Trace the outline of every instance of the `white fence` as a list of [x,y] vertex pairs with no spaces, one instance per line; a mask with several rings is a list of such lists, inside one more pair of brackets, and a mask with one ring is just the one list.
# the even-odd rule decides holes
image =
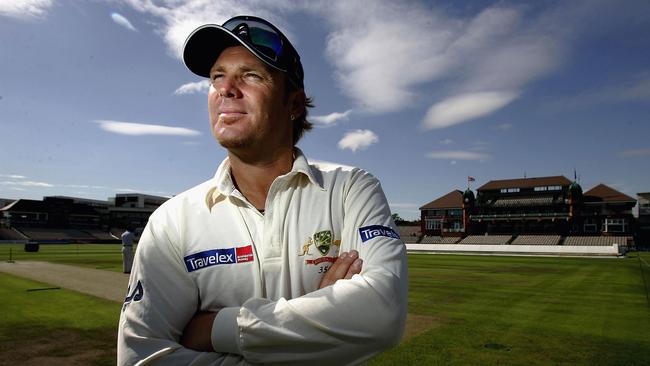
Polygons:
[[407,252],[453,253],[501,254],[554,255],[598,256],[618,256],[624,254],[624,248],[616,244],[609,246],[574,246],[552,245],[547,246],[543,245],[480,245],[474,244],[470,245],[454,244],[406,244]]

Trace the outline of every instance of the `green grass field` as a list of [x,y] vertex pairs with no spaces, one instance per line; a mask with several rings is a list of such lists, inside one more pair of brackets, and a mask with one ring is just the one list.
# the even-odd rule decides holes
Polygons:
[[115,365],[115,347],[117,336],[116,330],[121,304],[62,289],[56,289],[49,285],[8,275],[0,272],[0,337],[0,365],[107,365]]
[[[371,360],[371,365],[650,365],[650,309],[644,281],[650,281],[650,253],[633,253],[627,258],[570,258],[475,256],[409,254],[410,285],[407,336],[399,346]],[[49,286],[0,274],[0,315],[0,364],[13,365],[17,362],[4,363],[18,350],[29,350],[40,356],[65,355],[69,358],[86,356],[80,364],[114,364],[116,324],[120,305],[64,290],[26,291]],[[43,245],[39,253],[21,253],[22,246],[14,247],[14,259],[44,260],[119,271],[121,267],[120,245]],[[0,245],[1,260],[6,260],[9,246]],[[47,346],[52,338],[66,340]]]
[[[398,347],[373,359],[373,365],[650,365],[650,309],[641,271],[650,272],[650,266],[640,267],[636,254],[617,259],[425,255],[409,255],[410,290],[409,295],[409,313],[418,315],[421,321],[428,318],[432,326],[427,330],[407,340]],[[641,253],[645,261],[649,263],[650,253]]]
[[122,257],[120,244],[41,244],[38,252],[25,252],[23,244],[0,244],[0,260],[5,261],[9,259],[10,251],[14,260],[27,260],[44,261],[81,266],[91,268],[122,272]]

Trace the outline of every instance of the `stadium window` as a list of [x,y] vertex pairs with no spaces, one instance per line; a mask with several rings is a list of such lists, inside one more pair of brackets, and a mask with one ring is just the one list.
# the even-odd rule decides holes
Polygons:
[[462,231],[462,227],[461,222],[456,221],[454,222],[453,223],[453,230],[454,232],[458,232]]
[[516,193],[520,192],[520,188],[508,188],[507,191],[507,193]]
[[604,231],[607,232],[624,232],[626,231],[627,221],[626,219],[613,219],[609,218],[604,220]]
[[425,226],[427,230],[440,230],[441,228],[441,220],[429,219],[425,219]]
[[548,190],[561,190],[561,186],[556,185],[554,186],[550,186],[549,185]]
[[597,227],[596,220],[592,218],[588,218],[584,220],[583,228],[584,232],[589,233],[593,233],[597,232],[598,228]]
[[547,189],[547,187],[543,186],[539,186],[541,187],[534,187],[534,191],[546,191]]

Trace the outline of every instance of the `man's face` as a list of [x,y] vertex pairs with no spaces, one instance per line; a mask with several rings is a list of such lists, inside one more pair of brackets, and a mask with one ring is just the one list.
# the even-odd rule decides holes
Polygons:
[[290,104],[285,97],[285,77],[280,72],[272,70],[245,48],[241,46],[226,48],[220,55],[211,69],[210,75],[212,82],[208,97],[209,114],[212,134],[223,147],[231,151],[266,152],[288,144],[292,147],[292,125],[290,119]]

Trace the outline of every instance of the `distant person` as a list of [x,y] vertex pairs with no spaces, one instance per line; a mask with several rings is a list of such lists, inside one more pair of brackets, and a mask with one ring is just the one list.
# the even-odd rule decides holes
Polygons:
[[119,325],[117,365],[131,365],[142,361],[165,365],[220,365],[269,364],[340,365],[359,364],[399,342],[404,330],[407,300],[407,272],[405,246],[396,233],[389,206],[378,180],[363,170],[334,164],[310,163],[296,144],[311,124],[306,120],[310,99],[305,96],[303,70],[299,55],[289,41],[273,24],[257,17],[237,16],[219,26],[210,24],[199,27],[185,40],[184,62],[193,73],[209,78],[208,109],[212,135],[228,152],[213,178],[170,199],[153,213],[141,236]]
[[123,273],[130,274],[132,269],[133,261],[133,245],[135,238],[135,229],[131,226],[127,226],[126,230],[121,234],[122,247],[123,267]]

